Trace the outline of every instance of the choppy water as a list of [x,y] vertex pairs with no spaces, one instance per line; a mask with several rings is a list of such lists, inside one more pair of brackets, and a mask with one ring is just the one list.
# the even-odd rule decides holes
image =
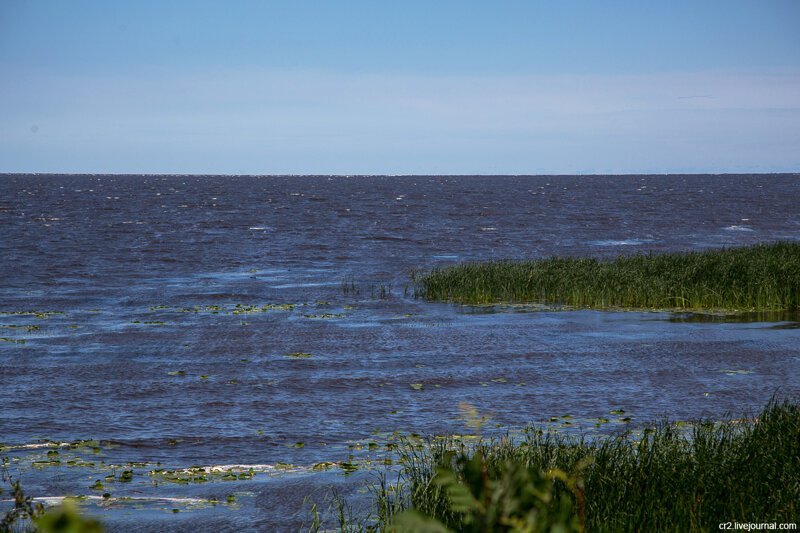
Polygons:
[[[800,237],[800,175],[565,177],[363,177],[35,176],[9,175],[0,177],[0,442],[29,493],[38,496],[90,495],[84,504],[114,529],[296,529],[310,520],[302,501],[309,494],[322,501],[331,485],[347,493],[376,475],[394,432],[434,434],[466,432],[458,404],[466,401],[491,418],[487,431],[512,429],[566,415],[587,433],[622,424],[610,411],[622,408],[633,423],[663,416],[683,419],[753,411],[775,394],[796,397],[800,391],[800,329],[790,316],[763,323],[707,321],[664,313],[532,312],[516,308],[470,308],[414,300],[408,272],[468,260],[699,249]],[[158,470],[245,464],[234,474],[254,472],[252,479],[232,479],[227,470],[206,473],[208,483],[176,483],[201,474]],[[100,441],[78,446],[44,447],[86,439]],[[319,473],[310,467],[321,462],[338,463]],[[134,470],[131,481],[120,481],[123,470]]]

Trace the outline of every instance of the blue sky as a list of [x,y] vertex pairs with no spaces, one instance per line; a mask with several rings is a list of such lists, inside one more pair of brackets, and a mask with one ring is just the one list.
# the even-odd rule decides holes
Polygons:
[[798,172],[800,163],[800,3],[794,0],[494,2],[202,1],[73,2],[0,0],[0,172],[339,174],[653,173],[674,172]]

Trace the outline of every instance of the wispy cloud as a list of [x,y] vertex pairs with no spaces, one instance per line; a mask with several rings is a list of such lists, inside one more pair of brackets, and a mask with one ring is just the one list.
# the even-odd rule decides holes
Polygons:
[[[53,76],[29,70],[0,87],[0,155],[10,170],[60,170],[267,172],[573,172],[590,169],[621,172],[656,171],[713,165],[722,170],[769,164],[771,169],[797,165],[800,151],[800,71],[777,71],[766,73],[701,72],[642,75],[464,76],[342,74],[320,71],[244,69],[240,68],[189,72],[151,71],[147,75]],[[85,161],[80,168],[57,167],[68,153],[67,161]],[[22,167],[24,161],[37,161],[46,168]],[[758,153],[746,150],[749,143],[760,147]]]

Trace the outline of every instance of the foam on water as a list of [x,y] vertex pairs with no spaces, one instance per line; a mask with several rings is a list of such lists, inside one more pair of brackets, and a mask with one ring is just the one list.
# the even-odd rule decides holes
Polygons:
[[[211,503],[211,500],[207,499],[184,497],[139,496],[107,497],[92,495],[83,495],[79,497],[72,495],[52,495],[48,496],[37,496],[30,498],[35,502],[41,503],[47,506],[58,506],[63,504],[67,501],[74,501],[78,502],[82,501],[99,502],[108,504],[129,502],[136,503],[173,503],[194,505]],[[2,499],[0,502],[5,503],[10,503],[15,501],[12,499]]]
[[606,247],[621,246],[636,246],[651,243],[655,241],[652,239],[622,239],[620,240],[598,240],[590,241],[590,245]]
[[733,225],[722,228],[725,230],[730,231],[752,232],[754,231],[754,229],[750,227],[743,225]]

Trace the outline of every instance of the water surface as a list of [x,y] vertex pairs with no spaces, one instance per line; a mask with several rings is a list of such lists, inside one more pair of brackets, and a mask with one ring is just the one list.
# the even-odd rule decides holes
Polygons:
[[[485,431],[503,431],[552,420],[560,429],[600,432],[626,424],[609,412],[622,409],[633,424],[664,416],[679,419],[753,412],[775,394],[797,397],[800,354],[797,316],[728,320],[666,313],[538,311],[515,307],[464,307],[414,300],[409,271],[473,260],[694,250],[800,238],[800,181],[797,175],[561,177],[281,177],[5,175],[0,182],[0,440],[29,493],[39,496],[90,495],[85,505],[114,529],[296,529],[309,519],[303,496],[324,499],[331,485],[346,493],[374,477],[398,432],[424,435],[467,432],[458,407],[465,401],[490,418]],[[205,483],[181,483],[194,475],[180,468],[240,465],[244,479],[221,479],[226,473],[209,472]],[[98,442],[60,447],[49,445],[91,439]],[[119,481],[124,470],[133,470],[131,481]]]

